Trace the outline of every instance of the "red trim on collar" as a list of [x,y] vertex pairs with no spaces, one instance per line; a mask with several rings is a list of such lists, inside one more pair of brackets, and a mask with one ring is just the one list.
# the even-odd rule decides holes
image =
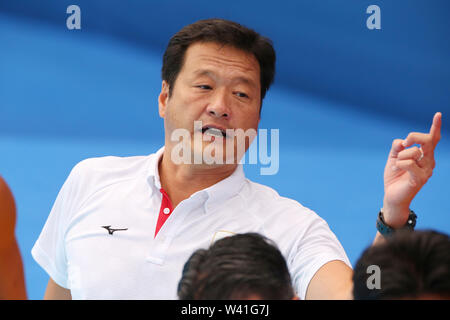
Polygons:
[[161,187],[160,191],[162,195],[162,200],[161,204],[157,223],[154,237],[156,237],[160,229],[168,218],[172,213],[173,211],[173,207],[169,197],[165,190]]

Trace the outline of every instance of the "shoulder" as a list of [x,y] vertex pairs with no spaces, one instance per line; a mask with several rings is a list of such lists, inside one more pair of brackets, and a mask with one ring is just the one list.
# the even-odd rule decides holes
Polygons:
[[12,193],[8,185],[0,175],[0,225],[5,227],[0,236],[0,249],[5,246],[10,244],[14,237],[15,228],[16,220],[16,211],[14,198]]
[[126,178],[140,173],[149,169],[149,158],[152,156],[136,156],[128,157],[106,156],[104,157],[90,158],[83,160],[76,164],[72,170],[71,175],[83,176],[83,175],[107,177]]
[[122,157],[110,156],[94,158],[89,158],[81,161],[74,166],[65,182],[63,187],[59,193],[65,198],[71,198],[70,202],[77,203],[81,203],[91,195],[109,186],[139,178],[146,177],[149,169],[150,162],[151,156],[144,156]]
[[14,207],[14,199],[11,191],[8,185],[1,175],[0,177],[0,201],[1,205],[0,207],[3,208],[8,207],[6,208]]
[[277,191],[270,187],[247,180],[240,195],[243,199],[244,207],[247,214],[260,226],[260,230],[270,238],[279,241],[283,239],[288,242],[289,247],[293,245],[292,241],[300,241],[311,235],[316,235],[330,231],[328,226],[325,220],[312,210],[304,206],[296,200],[279,195]]
[[[281,250],[291,261],[298,256],[298,252],[302,251],[302,259],[315,256],[337,257],[341,260],[347,261],[343,250],[337,238],[330,228],[327,222],[314,211],[304,206],[296,200],[281,196],[272,188],[253,182],[247,181],[242,191],[242,195],[245,199],[247,213],[255,220],[259,222],[260,230],[265,236],[275,241]],[[315,259],[311,257],[311,262]]]
[[304,206],[296,200],[282,196],[274,189],[268,186],[253,182],[247,179],[243,188],[241,194],[251,210],[257,215],[270,216],[270,215],[300,217],[307,215],[317,217],[314,211],[311,210]]

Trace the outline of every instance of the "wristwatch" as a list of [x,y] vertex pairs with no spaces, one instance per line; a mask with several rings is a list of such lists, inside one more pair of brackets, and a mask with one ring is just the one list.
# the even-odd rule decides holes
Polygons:
[[384,236],[387,236],[393,234],[396,230],[401,229],[403,229],[413,231],[416,224],[417,215],[415,214],[413,210],[410,209],[410,214],[405,225],[403,227],[395,229],[391,227],[386,224],[383,218],[383,213],[381,209],[379,213],[377,221],[376,222],[376,227],[379,232]]

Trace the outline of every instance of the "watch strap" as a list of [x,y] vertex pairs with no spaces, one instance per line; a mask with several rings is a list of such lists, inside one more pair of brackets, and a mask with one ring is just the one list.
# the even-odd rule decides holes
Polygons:
[[379,232],[384,236],[390,235],[394,233],[396,230],[401,229],[413,231],[416,224],[417,215],[415,214],[413,210],[410,210],[410,214],[405,225],[401,228],[395,229],[387,225],[384,220],[382,210],[380,210],[377,221],[376,222],[376,227]]

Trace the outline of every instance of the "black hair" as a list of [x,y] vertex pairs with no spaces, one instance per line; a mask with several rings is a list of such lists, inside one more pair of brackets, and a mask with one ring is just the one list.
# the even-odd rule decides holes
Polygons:
[[270,39],[263,37],[256,32],[235,22],[222,19],[209,19],[198,21],[184,27],[173,36],[170,40],[163,56],[162,77],[169,84],[169,95],[170,97],[177,77],[183,65],[186,51],[190,45],[199,42],[213,42],[222,45],[228,45],[254,55],[260,66],[261,103],[268,89],[273,82],[275,73],[275,63],[276,55]]
[[[450,299],[450,239],[448,235],[431,230],[424,231],[400,231],[386,239],[384,243],[367,248],[363,253],[355,265],[353,279],[354,284],[353,293],[354,299],[413,299],[422,298],[426,296]],[[380,273],[380,287],[371,289],[367,282],[371,274],[366,270],[372,265],[379,267]]]
[[218,240],[208,249],[199,249],[192,254],[184,266],[183,273],[178,288],[178,297],[183,300],[205,300],[213,299],[222,300],[247,299],[251,297],[265,300],[292,299],[295,295],[291,282],[291,278],[283,255],[272,241],[256,233],[239,234]]

